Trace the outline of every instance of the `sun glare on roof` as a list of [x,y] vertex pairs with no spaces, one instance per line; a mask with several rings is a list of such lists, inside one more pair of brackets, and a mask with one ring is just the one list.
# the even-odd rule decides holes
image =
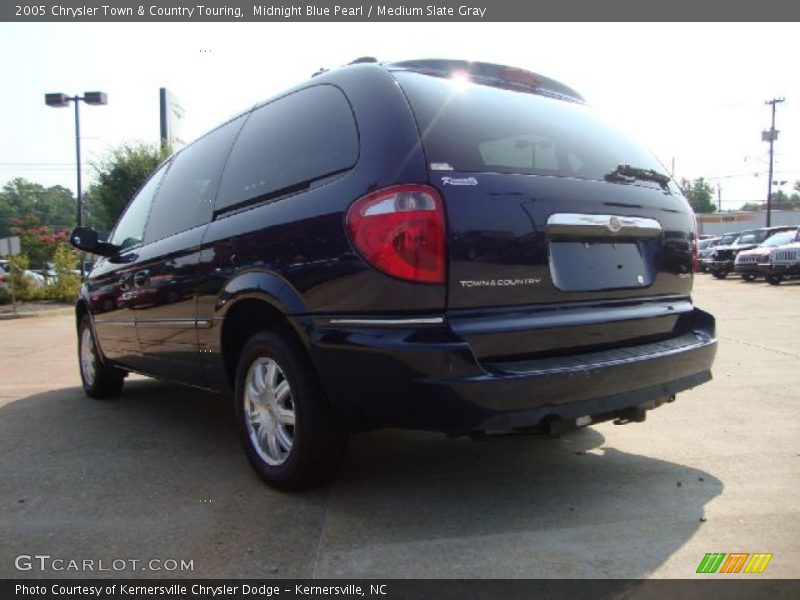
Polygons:
[[472,81],[470,75],[467,71],[454,71],[451,75],[450,82],[454,89],[460,91],[464,91],[472,85]]

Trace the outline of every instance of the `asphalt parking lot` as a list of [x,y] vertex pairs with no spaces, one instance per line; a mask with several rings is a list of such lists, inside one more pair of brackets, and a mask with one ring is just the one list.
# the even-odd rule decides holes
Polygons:
[[[260,483],[246,463],[228,406],[219,397],[138,377],[128,380],[124,396],[108,402],[85,398],[79,384],[73,321],[67,314],[0,322],[0,577],[82,576],[303,577],[632,577],[691,578],[706,552],[767,552],[775,554],[762,577],[800,577],[800,282],[771,286],[700,275],[695,285],[695,303],[717,315],[720,345],[712,383],[686,393],[650,414],[646,423],[621,426],[605,423],[558,438],[510,437],[476,441],[415,432],[381,431],[355,437],[339,479],[326,489],[295,495],[276,492]],[[113,572],[17,571],[14,557],[38,554],[64,559],[193,561],[194,571],[142,571],[140,565]]]

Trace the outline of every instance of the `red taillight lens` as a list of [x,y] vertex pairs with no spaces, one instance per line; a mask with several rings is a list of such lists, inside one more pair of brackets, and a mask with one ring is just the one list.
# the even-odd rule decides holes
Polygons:
[[693,272],[698,272],[699,268],[699,246],[698,227],[696,215],[692,212],[693,222],[693,253],[692,264]]
[[359,199],[351,205],[346,218],[347,230],[354,245],[359,252],[372,266],[389,275],[410,281],[428,283],[445,283],[445,229],[442,199],[436,190],[424,185],[409,184],[395,186],[372,193]]

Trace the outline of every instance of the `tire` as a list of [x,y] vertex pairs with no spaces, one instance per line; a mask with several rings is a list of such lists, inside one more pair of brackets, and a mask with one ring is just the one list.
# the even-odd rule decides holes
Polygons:
[[767,275],[766,278],[767,283],[771,285],[778,286],[782,282],[783,278],[782,276],[778,275]]
[[348,437],[346,429],[325,398],[315,373],[300,345],[289,336],[271,332],[261,332],[254,335],[247,343],[238,362],[234,392],[236,415],[245,452],[252,467],[268,485],[281,490],[295,490],[323,484],[334,476],[344,458]]
[[751,274],[742,274],[741,277],[743,281],[747,282],[751,282],[755,281],[756,277],[755,275]]
[[726,278],[726,277],[728,273],[727,271],[712,271],[712,275],[716,278],[721,280]]
[[125,372],[104,362],[98,352],[89,315],[83,315],[78,331],[78,346],[79,368],[83,387],[87,395],[93,398],[102,399],[120,395],[124,382]]

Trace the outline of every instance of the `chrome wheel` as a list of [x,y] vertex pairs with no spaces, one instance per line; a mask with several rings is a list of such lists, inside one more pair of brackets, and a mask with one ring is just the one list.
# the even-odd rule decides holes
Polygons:
[[295,409],[289,382],[277,362],[269,358],[263,357],[255,360],[251,365],[247,373],[244,384],[244,414],[249,438],[253,448],[264,462],[274,466],[282,464],[288,459],[294,443],[295,421]]
[[90,387],[94,384],[95,378],[95,369],[96,359],[95,348],[92,333],[90,327],[85,327],[81,335],[80,348],[80,361],[81,371],[86,385]]

